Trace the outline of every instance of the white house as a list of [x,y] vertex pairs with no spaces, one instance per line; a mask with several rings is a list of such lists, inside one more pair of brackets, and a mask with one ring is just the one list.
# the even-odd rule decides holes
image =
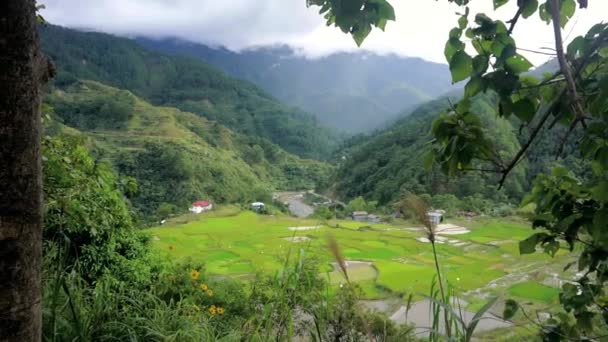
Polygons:
[[441,222],[443,218],[443,214],[441,212],[435,211],[428,211],[426,215],[432,225],[437,225]]
[[354,211],[351,216],[353,220],[358,221],[367,221],[368,219],[368,212],[364,211]]
[[257,211],[261,210],[265,208],[265,204],[261,202],[254,202],[250,204],[250,206],[252,210]]
[[205,211],[212,210],[213,206],[210,202],[201,200],[195,201],[197,202],[192,203],[192,207],[188,210],[193,213],[199,214]]

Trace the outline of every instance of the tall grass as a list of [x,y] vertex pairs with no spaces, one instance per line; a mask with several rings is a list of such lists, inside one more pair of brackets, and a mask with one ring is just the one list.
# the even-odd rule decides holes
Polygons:
[[[448,282],[444,282],[440,266],[436,243],[437,231],[437,226],[430,219],[428,215],[430,208],[429,204],[419,197],[414,195],[409,195],[400,203],[401,207],[406,208],[412,213],[418,222],[423,225],[425,234],[431,245],[436,275],[431,283],[429,301],[429,311],[431,314],[431,325],[429,335],[429,341],[441,341],[444,333],[448,340],[467,342],[471,340],[479,322],[483,316],[496,302],[498,298],[494,298],[487,302],[481,309],[477,311],[472,319],[469,323],[465,322],[464,315],[460,301],[455,295],[455,290]],[[442,320],[444,325],[442,329],[441,325]]]
[[[425,234],[431,245],[436,273],[437,283],[433,282],[431,289],[431,294],[433,294],[433,288],[437,285],[441,295],[441,303],[449,303],[448,298],[446,295],[438,258],[436,244],[436,225],[432,223],[428,215],[430,208],[429,204],[427,203],[419,197],[414,195],[409,195],[403,200],[403,205],[411,211],[418,222],[423,225]],[[445,331],[449,340],[451,336],[450,320],[447,310],[443,310],[444,316]]]

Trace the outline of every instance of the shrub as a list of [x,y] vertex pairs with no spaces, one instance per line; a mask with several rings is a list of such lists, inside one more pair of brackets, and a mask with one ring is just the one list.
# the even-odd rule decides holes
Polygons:
[[432,207],[436,209],[440,209],[445,210],[447,215],[453,215],[459,210],[461,206],[461,202],[455,195],[451,194],[439,194],[441,195],[436,195],[432,197],[431,202]]
[[333,218],[334,218],[334,214],[328,207],[324,206],[320,206],[316,207],[312,216],[314,218],[316,218],[324,220],[329,220]]
[[106,272],[118,280],[135,280],[145,282],[149,277],[150,267],[146,261],[148,237],[137,232],[134,227],[127,204],[119,188],[117,179],[108,165],[95,162],[77,138],[59,137],[43,140],[43,157],[45,208],[44,237],[47,246],[53,245],[64,249],[60,260],[55,261],[68,269],[77,268],[84,279],[92,282]]

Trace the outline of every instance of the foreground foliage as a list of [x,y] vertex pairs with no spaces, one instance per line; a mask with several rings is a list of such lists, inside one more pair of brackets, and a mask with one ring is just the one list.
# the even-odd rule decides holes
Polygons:
[[[582,275],[575,283],[564,283],[560,293],[560,300],[564,311],[544,323],[542,334],[546,340],[577,339],[594,339],[604,337],[608,323],[608,307],[605,290],[608,250],[606,230],[608,223],[608,186],[608,87],[608,24],[600,23],[592,27],[586,35],[575,38],[565,50],[561,31],[575,14],[577,2],[582,9],[588,6],[588,0],[516,0],[517,10],[510,20],[495,20],[483,13],[475,14],[472,21],[469,17],[468,0],[448,0],[461,6],[463,10],[445,45],[445,54],[454,82],[467,81],[464,98],[433,123],[432,129],[435,140],[430,157],[446,174],[456,175],[472,169],[499,174],[500,188],[525,156],[530,146],[536,144],[539,133],[562,125],[566,130],[557,149],[558,156],[577,128],[581,130],[577,144],[583,157],[588,160],[587,177],[580,179],[563,168],[555,168],[551,175],[539,176],[526,202],[537,204],[532,227],[543,230],[520,243],[520,253],[534,253],[538,245],[553,256],[563,243],[572,251],[581,246],[578,268]],[[385,21],[396,19],[388,1],[348,0],[348,6],[332,0],[306,1],[321,6],[328,22],[351,34],[359,46],[374,26],[384,29]],[[519,20],[532,20],[534,15],[552,26],[559,71],[539,79],[526,73],[533,65],[519,52],[512,34]],[[474,95],[490,92],[497,94],[497,112],[501,118],[517,118],[522,126],[529,128],[529,136],[515,154],[503,156],[496,140],[488,134],[479,112],[473,107]],[[465,50],[465,36],[477,53],[472,56]],[[493,0],[495,9],[516,1]],[[518,307],[514,301],[505,314],[510,317]]]

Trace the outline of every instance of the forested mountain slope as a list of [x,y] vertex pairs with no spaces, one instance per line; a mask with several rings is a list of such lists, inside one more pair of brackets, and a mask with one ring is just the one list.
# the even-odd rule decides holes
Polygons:
[[322,126],[315,117],[299,109],[283,105],[267,93],[249,82],[232,78],[208,64],[192,58],[166,55],[145,49],[131,40],[100,33],[86,33],[50,25],[40,27],[43,49],[59,67],[55,83],[57,87],[65,87],[79,79],[93,80],[130,91],[155,105],[172,106],[218,122],[240,133],[266,138],[288,151],[304,157],[322,158],[327,156],[336,144],[337,138],[333,131]]
[[67,134],[83,137],[98,159],[109,160],[121,175],[134,177],[138,184],[138,190],[130,195],[131,201],[141,214],[153,214],[162,204],[174,206],[175,210],[183,211],[194,199],[207,198],[219,203],[268,200],[272,189],[295,189],[310,188],[329,175],[331,169],[327,164],[311,160],[305,160],[288,153],[266,139],[233,132],[220,124],[175,108],[154,106],[128,91],[115,88],[92,81],[77,81],[64,88],[54,88],[46,99],[46,112],[52,117],[47,122],[47,134]]
[[[483,173],[470,171],[449,179],[440,170],[429,170],[425,164],[425,158],[433,138],[431,132],[433,121],[440,115],[449,111],[450,106],[448,96],[423,104],[410,113],[403,113],[401,118],[389,127],[369,135],[358,135],[345,142],[337,154],[341,161],[334,179],[334,191],[346,199],[362,196],[370,200],[375,200],[384,205],[401,199],[404,192],[433,195],[452,194],[459,198],[472,197],[489,199],[495,203],[518,203],[529,189],[536,176],[541,173],[548,173],[557,164],[563,165],[583,179],[589,175],[585,174],[586,163],[580,156],[577,147],[581,134],[580,128],[572,132],[567,143],[563,144],[563,138],[568,134],[567,129],[557,127],[551,132],[544,130],[539,133],[537,143],[530,147],[526,153],[526,157],[508,178],[503,189],[497,192],[499,177],[493,173]],[[479,115],[487,130],[486,134],[494,140],[503,161],[508,161],[529,139],[530,129],[515,117],[505,119],[498,116],[495,95],[489,93],[475,97],[471,108],[473,112]],[[450,95],[451,103],[457,103],[460,93],[454,92]],[[536,127],[534,121],[530,127]]]
[[435,98],[454,88],[451,84],[450,74],[447,65],[429,62],[418,58],[410,58],[393,55],[379,55],[367,52],[339,53],[316,59],[307,58],[286,46],[263,47],[241,51],[237,53],[221,48],[212,48],[204,45],[174,39],[156,40],[137,38],[138,42],[146,47],[167,53],[196,57],[216,66],[234,76],[252,81],[283,101],[301,107],[314,114],[323,122],[333,127],[355,133],[360,132],[368,132],[383,125],[406,107],[410,107]]
[[[371,200],[376,200],[382,205],[395,201],[406,191],[418,194],[453,194],[460,198],[474,195],[499,201],[520,198],[527,183],[525,176],[526,165],[521,165],[508,180],[503,191],[496,191],[497,178],[492,174],[482,174],[471,172],[461,177],[449,179],[438,170],[427,170],[424,160],[432,139],[431,128],[433,120],[442,112],[449,108],[448,98],[442,98],[424,104],[386,130],[380,131],[368,137],[357,137],[348,142],[342,151],[343,159],[335,178],[336,184],[335,191],[348,198],[363,196]],[[510,121],[497,118],[494,108],[492,95],[476,98],[472,108],[492,127],[488,133],[493,136],[500,149],[506,156],[516,152],[520,145],[514,128]]]

